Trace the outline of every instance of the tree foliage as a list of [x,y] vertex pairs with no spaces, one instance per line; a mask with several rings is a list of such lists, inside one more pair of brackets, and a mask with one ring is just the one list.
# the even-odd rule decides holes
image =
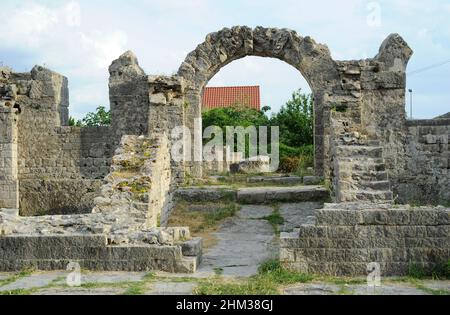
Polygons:
[[271,126],[280,126],[280,142],[291,147],[300,147],[306,145],[312,145],[314,133],[313,128],[314,123],[313,98],[311,94],[303,94],[300,89],[294,92],[291,99],[281,108],[280,112],[273,116],[271,120]]
[[269,126],[269,120],[267,116],[262,112],[255,109],[249,108],[244,106],[237,105],[227,108],[219,108],[210,110],[203,113],[203,124],[204,128],[211,126],[216,126],[221,128],[225,133],[225,128],[228,126],[240,126],[244,127],[255,126]]
[[96,110],[96,112],[91,112],[86,115],[82,120],[76,120],[75,118],[71,117],[70,117],[69,121],[69,125],[71,126],[84,127],[105,126],[109,126],[111,123],[110,111],[109,110],[108,112],[104,106],[99,106]]

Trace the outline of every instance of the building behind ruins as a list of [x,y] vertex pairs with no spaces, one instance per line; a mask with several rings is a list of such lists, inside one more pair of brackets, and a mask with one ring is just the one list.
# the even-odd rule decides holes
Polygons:
[[[311,86],[315,101],[315,171],[330,183],[336,205],[319,212],[317,227],[304,227],[296,234],[283,237],[282,259],[290,267],[303,270],[348,274],[361,273],[364,263],[380,257],[396,266],[385,267],[393,274],[403,273],[409,262],[431,263],[449,258],[449,211],[430,207],[420,210],[406,209],[396,212],[394,204],[450,204],[450,119],[407,120],[405,112],[406,69],[412,51],[399,35],[390,35],[383,43],[377,56],[369,60],[334,61],[327,47],[288,29],[235,27],[210,34],[184,61],[176,76],[149,76],[141,69],[135,56],[129,51],[111,64],[109,83],[112,126],[80,128],[68,126],[69,96],[67,78],[37,65],[30,73],[17,73],[5,67],[0,68],[0,209],[10,209],[0,211],[0,252],[9,253],[13,245],[28,249],[10,256],[0,255],[0,270],[14,270],[29,262],[45,269],[61,267],[66,260],[79,260],[92,269],[120,269],[133,270],[156,268],[172,271],[194,270],[200,254],[198,240],[190,240],[186,230],[162,228],[170,210],[172,193],[185,177],[202,177],[202,162],[175,161],[171,158],[176,140],[171,131],[178,126],[194,127],[196,119],[201,117],[201,94],[210,79],[223,67],[233,61],[250,55],[277,58],[295,67]],[[52,256],[46,248],[55,242],[74,249],[75,255]],[[372,233],[381,233],[384,244],[354,243],[360,236],[368,241],[378,239]],[[185,153],[185,157],[199,155],[202,144],[193,140],[193,150]],[[335,264],[322,270],[316,265],[335,259]],[[79,248],[96,249],[95,255]],[[191,137],[184,136],[183,140],[188,143]],[[340,243],[338,237],[349,241]],[[32,250],[27,244],[35,244]]]

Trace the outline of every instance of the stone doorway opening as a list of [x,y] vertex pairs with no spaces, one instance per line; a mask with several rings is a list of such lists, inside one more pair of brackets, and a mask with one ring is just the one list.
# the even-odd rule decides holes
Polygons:
[[[235,27],[207,35],[204,43],[200,44],[194,51],[189,54],[181,66],[178,73],[185,81],[185,98],[186,104],[185,123],[188,128],[194,131],[195,121],[201,119],[202,111],[202,94],[209,81],[224,67],[234,61],[250,56],[275,58],[285,62],[298,70],[308,83],[314,96],[315,103],[314,109],[315,125],[314,129],[315,157],[315,169],[316,175],[324,176],[325,171],[325,159],[327,155],[326,140],[327,126],[323,123],[328,120],[323,118],[330,114],[324,107],[326,90],[333,77],[337,75],[333,60],[327,47],[317,43],[310,37],[301,37],[293,30],[258,27],[254,29],[247,27]],[[186,168],[195,177],[202,177],[202,163],[193,162]],[[193,148],[192,156],[199,156],[202,149],[201,145],[197,144]]]
[[[204,138],[214,126],[219,126],[223,141],[223,152],[218,152],[213,161],[205,155],[209,152],[209,146],[216,141],[203,138],[204,154],[203,177],[207,178],[233,174],[263,174],[270,177],[283,176],[314,175],[314,97],[308,83],[297,69],[275,58],[254,56],[246,56],[223,67],[207,84],[201,93],[202,107],[202,126]],[[242,141],[244,135],[240,136],[241,141],[239,146],[239,136],[235,136],[234,143],[230,142],[228,132],[233,132],[232,127],[237,134],[240,129],[245,135],[245,152],[242,152]],[[277,127],[279,131],[278,140],[270,141]],[[294,167],[301,161],[301,168]],[[250,148],[251,143],[255,145],[252,152]],[[214,132],[214,138],[219,136]],[[273,149],[278,142],[278,147]]]

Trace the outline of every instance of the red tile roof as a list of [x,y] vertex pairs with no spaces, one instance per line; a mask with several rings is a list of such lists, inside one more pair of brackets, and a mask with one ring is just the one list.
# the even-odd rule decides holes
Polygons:
[[203,109],[208,110],[218,108],[230,107],[234,105],[242,105],[259,110],[261,109],[260,86],[242,86],[240,87],[209,87],[205,88],[204,93],[202,99],[202,105]]

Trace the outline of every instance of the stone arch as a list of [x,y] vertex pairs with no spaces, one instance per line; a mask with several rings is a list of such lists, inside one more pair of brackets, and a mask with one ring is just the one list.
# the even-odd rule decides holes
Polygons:
[[[178,71],[178,75],[184,79],[186,104],[188,104],[185,116],[185,125],[193,130],[195,118],[201,118],[201,96],[204,88],[219,70],[233,61],[249,56],[255,56],[276,58],[287,63],[296,68],[309,84],[313,93],[315,101],[315,168],[318,175],[324,175],[324,158],[326,154],[326,128],[324,115],[328,115],[324,105],[327,92],[339,76],[335,63],[331,56],[329,49],[324,45],[316,43],[311,37],[302,37],[292,30],[286,29],[257,27],[253,29],[245,26],[236,26],[231,28],[225,28],[220,31],[207,35],[205,41],[189,54]],[[201,175],[201,163],[193,163],[191,173],[195,176]],[[193,150],[202,150],[198,146]]]

